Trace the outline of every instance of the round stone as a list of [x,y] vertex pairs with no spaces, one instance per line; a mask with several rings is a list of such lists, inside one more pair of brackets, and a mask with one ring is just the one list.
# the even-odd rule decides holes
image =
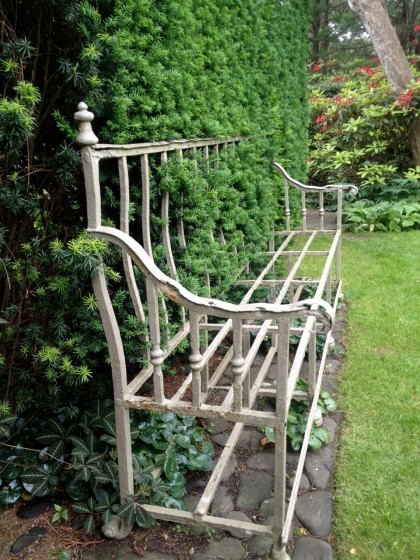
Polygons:
[[241,509],[252,511],[259,507],[262,502],[272,493],[273,477],[271,474],[251,470],[240,473],[240,480],[239,489],[236,502],[236,508]]
[[[252,523],[252,521],[248,516],[241,512],[237,511],[233,511],[228,515],[228,519],[235,520],[248,523]],[[239,538],[243,538],[251,536],[251,534],[247,534],[242,530],[234,528],[226,530],[234,537]]]
[[291,560],[333,560],[333,552],[331,547],[328,543],[321,540],[309,537],[299,537],[296,542]]
[[45,528],[39,526],[35,526],[30,529],[24,534],[19,537],[10,547],[10,552],[13,554],[17,554],[36,541],[45,536],[46,532],[47,532]]
[[[308,478],[305,474],[302,474],[302,475],[299,486],[299,490],[302,491],[307,491],[311,488],[311,484]],[[288,488],[292,489],[295,482],[295,476],[291,476],[293,477],[288,478],[287,483]]]
[[332,496],[330,492],[317,491],[313,492],[309,492],[298,498],[295,510],[296,515],[304,527],[309,530],[312,535],[318,537],[325,537],[330,533],[332,520]]
[[245,548],[239,540],[235,538],[230,538],[226,537],[219,541],[212,541],[209,545],[203,552],[199,552],[194,555],[194,560],[219,560],[222,558],[232,560],[241,560],[244,558]]

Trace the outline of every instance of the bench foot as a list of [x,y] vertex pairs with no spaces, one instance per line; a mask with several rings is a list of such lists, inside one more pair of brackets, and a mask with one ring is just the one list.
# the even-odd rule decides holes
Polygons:
[[101,528],[102,533],[107,537],[113,539],[120,540],[125,538],[131,533],[132,525],[127,526],[121,517],[116,515],[112,515],[109,523],[103,525]]
[[271,549],[267,554],[265,558],[265,560],[291,560],[289,555],[287,554],[286,549],[284,546],[281,550],[274,550],[274,548]]
[[318,427],[322,426],[323,422],[323,418],[322,413],[319,409],[315,412],[314,419],[314,424]]

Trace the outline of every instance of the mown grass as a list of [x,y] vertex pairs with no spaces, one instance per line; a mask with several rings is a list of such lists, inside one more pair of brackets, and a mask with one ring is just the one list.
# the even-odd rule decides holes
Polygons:
[[420,231],[397,234],[346,235],[343,244],[343,271],[345,296],[348,301],[348,317],[347,346],[341,379],[339,405],[344,415],[336,463],[335,484],[334,544],[336,560],[414,560],[420,557],[420,527],[419,500],[420,496],[419,425],[420,331]]

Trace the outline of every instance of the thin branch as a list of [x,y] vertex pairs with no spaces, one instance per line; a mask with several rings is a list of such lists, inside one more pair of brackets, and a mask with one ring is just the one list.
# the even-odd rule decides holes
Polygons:
[[[56,457],[46,452],[41,449],[37,449],[19,446],[15,445],[11,445],[0,441],[0,445],[10,448],[15,449],[21,449],[29,451],[31,451],[39,453],[43,452],[45,455],[69,467],[73,467],[73,465],[72,464],[67,462],[62,459]],[[11,464],[7,461],[0,460],[0,464],[1,463]]]

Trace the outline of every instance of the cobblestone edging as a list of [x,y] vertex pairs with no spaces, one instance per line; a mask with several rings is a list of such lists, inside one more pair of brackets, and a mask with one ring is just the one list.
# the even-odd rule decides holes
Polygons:
[[[212,504],[211,512],[219,516],[253,522],[271,524],[273,513],[274,453],[273,446],[261,448],[262,433],[252,429],[243,432],[237,445],[237,453],[233,455],[226,469]],[[333,469],[333,452],[336,441],[337,423],[330,417],[325,417],[323,427],[331,435],[331,445],[308,453],[305,463],[305,472],[301,479],[300,492],[295,511],[295,534],[302,533],[290,545],[291,560],[333,560],[333,551],[329,541],[332,526],[333,500],[330,486]],[[262,536],[243,539],[234,530],[230,533],[218,532],[204,549],[198,550],[191,555],[191,560],[227,560],[262,559],[271,548],[272,539]],[[334,397],[337,389],[337,377],[341,362],[336,355],[343,352],[342,339],[344,320],[338,316],[334,330],[335,350],[327,360],[323,383],[323,387]],[[139,558],[124,542],[109,541],[100,545],[93,551],[83,551],[82,560],[135,560]],[[187,509],[193,511],[199,499],[199,490],[205,486],[205,481],[196,477],[186,486],[189,493],[185,500]],[[226,433],[230,425],[224,420],[212,421],[212,441],[219,446],[224,446],[228,437]],[[15,554],[35,538],[42,538],[42,533],[34,531],[29,535],[23,535],[13,545]],[[142,556],[143,560],[175,560],[176,556],[146,550]],[[293,468],[298,463],[298,453],[287,453],[287,462],[291,475],[288,481],[289,489],[293,484]],[[257,356],[254,368],[258,366],[265,356]],[[192,531],[203,532],[203,528],[191,528]]]

